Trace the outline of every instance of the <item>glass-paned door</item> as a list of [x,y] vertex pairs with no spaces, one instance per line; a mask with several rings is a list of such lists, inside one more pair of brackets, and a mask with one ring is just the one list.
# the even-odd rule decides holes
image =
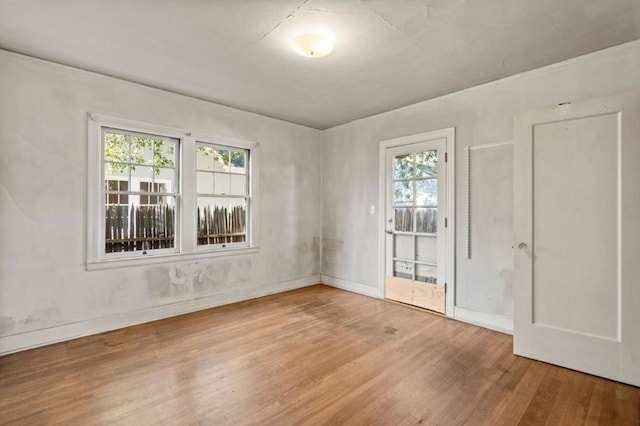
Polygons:
[[446,140],[440,139],[431,141],[391,148],[387,149],[386,162],[387,166],[386,175],[387,198],[386,203],[386,269],[385,292],[386,298],[444,313],[445,303],[444,263],[446,248],[446,239],[443,230],[446,225],[446,165],[445,156]]

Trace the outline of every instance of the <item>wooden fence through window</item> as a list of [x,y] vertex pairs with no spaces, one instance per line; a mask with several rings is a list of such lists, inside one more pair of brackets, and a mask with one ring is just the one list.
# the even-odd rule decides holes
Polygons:
[[229,208],[221,206],[216,206],[208,205],[203,207],[198,207],[197,215],[198,221],[198,245],[219,244],[224,244],[242,242],[246,242],[246,212],[244,206],[233,206]]
[[173,248],[175,244],[175,207],[167,205],[139,206],[118,205],[106,206],[105,219],[105,249],[106,253],[167,248]]
[[[111,205],[105,207],[105,253],[171,248],[175,247],[175,207],[167,205],[141,206],[117,205]],[[220,206],[206,206],[197,208],[197,245],[224,244],[242,242],[246,241],[246,212],[244,206],[233,206],[229,208]]]

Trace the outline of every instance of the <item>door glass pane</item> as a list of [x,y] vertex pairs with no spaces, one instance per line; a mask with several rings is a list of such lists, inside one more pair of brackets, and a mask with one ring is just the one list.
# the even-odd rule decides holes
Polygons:
[[413,253],[414,237],[409,235],[394,235],[394,257],[402,259],[413,260],[414,255]]
[[415,260],[425,262],[429,262],[436,263],[437,259],[437,238],[433,236],[416,236],[416,253]]
[[433,206],[437,205],[437,179],[427,179],[423,180],[416,180],[416,205],[425,206]]
[[435,266],[424,265],[420,264],[416,264],[416,274],[415,281],[423,282],[433,284],[437,284],[437,267]]
[[409,205],[413,203],[413,181],[401,181],[399,182],[394,182],[394,205]]
[[393,264],[394,265],[393,276],[396,277],[409,279],[413,280],[413,263],[409,262],[399,261],[394,261]]
[[413,232],[413,208],[398,208],[394,209],[395,221],[395,230],[402,232]]
[[413,154],[407,154],[394,157],[394,179],[404,179],[413,178]]
[[423,233],[437,233],[437,208],[417,208],[416,211],[416,232]]
[[416,160],[416,177],[419,178],[429,177],[433,177],[437,176],[437,151],[433,150],[415,154]]

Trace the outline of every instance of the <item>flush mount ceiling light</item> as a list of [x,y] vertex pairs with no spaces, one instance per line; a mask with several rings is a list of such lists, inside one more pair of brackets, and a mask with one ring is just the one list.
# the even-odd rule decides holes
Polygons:
[[291,46],[295,52],[303,56],[313,58],[317,58],[325,56],[332,52],[333,48],[333,41],[327,37],[317,34],[303,34],[294,38],[291,42]]

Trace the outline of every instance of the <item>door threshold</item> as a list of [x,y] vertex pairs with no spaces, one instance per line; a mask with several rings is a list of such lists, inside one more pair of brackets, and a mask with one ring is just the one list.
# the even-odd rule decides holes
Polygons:
[[450,318],[448,316],[442,313],[424,308],[417,306],[397,301],[392,300],[387,298],[382,299],[388,302],[406,307],[427,313],[446,318]]

